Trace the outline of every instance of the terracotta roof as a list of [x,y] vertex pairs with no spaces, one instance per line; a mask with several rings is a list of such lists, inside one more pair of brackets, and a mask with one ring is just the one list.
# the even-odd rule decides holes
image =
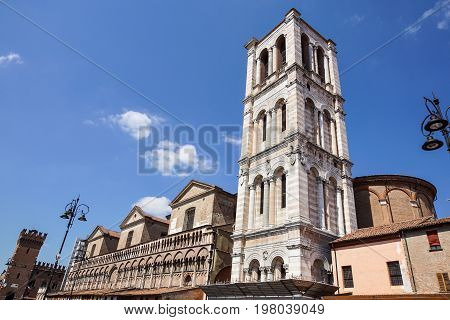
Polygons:
[[106,234],[112,237],[119,238],[120,238],[120,233],[112,230],[110,230],[102,226],[99,226],[99,230],[100,229],[102,233]]
[[136,207],[144,217],[152,219],[152,220],[160,222],[165,224],[169,224],[169,221],[165,219],[157,217],[153,215],[146,213],[141,207],[137,206]]
[[389,235],[394,235],[404,230],[411,230],[430,226],[443,224],[450,223],[450,217],[440,219],[436,219],[433,217],[426,217],[418,219],[384,225],[375,227],[365,228],[359,229],[353,232],[335,240],[330,243],[340,243],[349,241],[365,239],[379,237]]

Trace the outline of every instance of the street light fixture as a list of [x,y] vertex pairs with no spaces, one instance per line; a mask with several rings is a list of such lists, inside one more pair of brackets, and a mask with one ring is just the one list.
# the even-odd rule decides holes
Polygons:
[[[450,106],[446,108],[445,114],[445,118],[440,107],[439,101],[440,100],[433,95],[433,100],[428,98],[424,97],[425,106],[429,114],[425,118],[422,122],[421,126],[421,130],[427,141],[422,145],[422,149],[426,151],[431,151],[436,150],[443,146],[444,143],[437,138],[433,137],[433,133],[440,131],[444,137],[445,142],[447,146],[447,149],[450,153],[450,143],[449,132],[447,128],[449,123],[447,113],[450,107]],[[428,131],[426,134],[424,130]]]
[[64,213],[60,215],[60,218],[67,220],[69,220],[67,224],[65,234],[58,253],[56,256],[55,264],[50,277],[50,280],[47,285],[44,295],[44,299],[46,299],[49,290],[52,282],[55,270],[57,268],[66,239],[69,231],[73,225],[75,219],[79,214],[78,220],[83,222],[87,221],[86,216],[89,212],[89,208],[87,205],[79,203],[79,195],[77,198],[72,200],[69,204],[66,205]]

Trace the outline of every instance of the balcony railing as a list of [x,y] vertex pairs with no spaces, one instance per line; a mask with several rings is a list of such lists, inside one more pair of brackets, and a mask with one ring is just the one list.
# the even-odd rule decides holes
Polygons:
[[208,226],[203,227],[167,236],[163,238],[156,240],[136,245],[132,247],[123,249],[106,254],[90,258],[75,264],[75,269],[87,268],[100,265],[113,263],[153,254],[191,247],[211,244],[213,241],[213,229]]

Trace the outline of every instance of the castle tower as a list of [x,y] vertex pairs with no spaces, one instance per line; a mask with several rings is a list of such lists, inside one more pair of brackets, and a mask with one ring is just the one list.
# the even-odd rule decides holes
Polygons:
[[3,284],[0,288],[0,300],[5,299],[19,299],[23,298],[27,285],[35,265],[36,260],[39,254],[41,248],[48,234],[32,230],[23,229],[20,233],[17,242],[16,247],[11,258],[8,260],[8,266],[5,272],[2,276],[3,280]]
[[304,21],[297,10],[291,9],[277,26],[260,40],[253,38],[245,46],[248,52],[246,91],[244,106],[241,156],[239,162],[240,170],[232,268],[232,282],[269,281],[291,278],[328,282],[331,277],[331,262],[329,242],[356,229],[356,222],[351,174],[352,164],[349,159],[345,121],[335,44],[332,40],[325,38]]

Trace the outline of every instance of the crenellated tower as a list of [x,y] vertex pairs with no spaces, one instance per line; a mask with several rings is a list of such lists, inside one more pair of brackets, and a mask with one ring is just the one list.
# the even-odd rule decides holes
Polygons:
[[297,278],[326,282],[330,280],[331,262],[329,242],[356,229],[356,219],[351,174],[352,164],[349,157],[345,122],[344,101],[341,92],[335,42],[324,37],[303,20],[297,10],[291,9],[277,26],[260,40],[253,38],[245,45],[248,54],[246,88],[244,106],[241,156],[239,162],[240,172],[235,230],[233,235],[234,243],[232,275],[232,282],[269,281],[285,278]]
[[32,230],[23,229],[19,235],[15,249],[12,256],[8,261],[7,266],[8,266],[3,275],[3,284],[0,290],[0,299],[22,299],[26,290],[28,282],[32,273],[41,248],[45,241],[47,234]]

